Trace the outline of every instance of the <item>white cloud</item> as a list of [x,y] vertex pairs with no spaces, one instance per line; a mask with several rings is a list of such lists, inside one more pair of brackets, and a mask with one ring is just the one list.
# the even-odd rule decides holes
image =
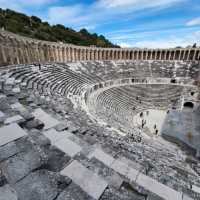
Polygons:
[[200,17],[196,17],[198,18],[195,18],[191,20],[186,23],[187,26],[191,26],[200,25]]
[[12,9],[17,11],[21,11],[21,12],[25,11],[25,8],[32,6],[40,6],[50,4],[55,2],[58,0],[0,0],[0,7],[4,9],[8,9],[6,8]]
[[[128,14],[135,15],[137,14],[133,11],[141,11],[141,12],[145,9],[159,9],[174,5],[174,3],[179,3],[188,0],[152,0],[154,1],[146,0],[99,0],[89,5],[83,4],[74,4],[70,6],[54,7],[49,8],[48,16],[48,20],[52,23],[63,23],[67,25],[71,25],[76,28],[84,25],[87,26],[91,24],[106,23],[109,21],[120,19],[121,20],[125,20],[128,18]],[[145,14],[150,11],[145,11],[144,14]]]
[[82,5],[77,4],[77,5],[72,6],[58,7],[52,7],[49,9],[48,16],[49,20],[53,23],[61,23],[70,22],[71,24],[83,21],[84,20],[84,16],[82,16],[84,10]]
[[123,42],[118,44],[120,45],[120,46],[124,48],[128,48],[131,47],[131,44]]
[[185,1],[183,0],[152,0],[154,1],[146,0],[102,0],[98,1],[97,5],[106,8],[126,8],[131,9],[129,8],[136,10],[138,9],[151,8],[163,6],[168,6],[178,2]]
[[191,45],[192,45],[195,43],[196,43],[200,44],[200,31],[196,31],[194,32],[189,34],[183,37],[173,36],[171,36],[161,39],[142,40],[142,39],[139,41],[131,41],[124,43],[123,42],[120,44],[125,44],[124,47],[132,47],[149,48],[170,48],[179,46],[184,47]]

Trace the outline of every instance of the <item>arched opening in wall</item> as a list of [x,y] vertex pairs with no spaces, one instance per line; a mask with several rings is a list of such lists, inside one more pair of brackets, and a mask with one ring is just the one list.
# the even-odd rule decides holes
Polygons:
[[120,51],[117,51],[116,54],[117,57],[116,58],[118,61],[120,58]]
[[199,60],[199,55],[200,55],[199,51],[197,51],[195,56],[195,60]]
[[137,51],[134,51],[134,58],[132,58],[136,60],[137,58]]
[[133,57],[133,51],[131,51],[130,54],[130,58],[132,61]]
[[126,54],[125,59],[129,59],[129,51],[126,51]]
[[114,55],[112,49],[109,53],[109,60],[114,60],[113,55]]
[[194,96],[195,92],[192,91],[190,94],[192,95],[190,96]]
[[181,54],[180,59],[183,60],[184,58],[184,51],[181,51]]
[[155,59],[160,60],[160,54],[161,54],[159,50],[157,53],[157,58]]
[[189,51],[186,51],[185,55],[184,60],[188,60]]
[[139,51],[139,60],[143,59],[142,58],[142,53],[143,52]]
[[151,58],[151,52],[149,50],[147,53],[147,60],[150,60]]
[[155,56],[156,55],[154,50],[152,53],[152,59],[155,60],[156,59]]
[[174,60],[174,56],[175,52],[173,50],[171,53],[170,60]]
[[177,60],[179,59],[180,51],[175,51],[174,54],[174,59]]
[[143,52],[142,60],[146,60],[146,55],[147,57],[146,51]]
[[116,57],[116,51],[113,51],[113,60],[114,60],[118,59]]
[[166,60],[169,60],[170,58],[170,53],[171,52],[167,51],[166,56]]
[[185,102],[183,106],[184,108],[188,108],[193,109],[194,108],[194,104],[191,102]]
[[126,52],[122,51],[122,60],[126,59],[125,58],[125,53]]
[[191,50],[189,56],[189,60],[193,60],[194,55],[195,51],[193,50]]

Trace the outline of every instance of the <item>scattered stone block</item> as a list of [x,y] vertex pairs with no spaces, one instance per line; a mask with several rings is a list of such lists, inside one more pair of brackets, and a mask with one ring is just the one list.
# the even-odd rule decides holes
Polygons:
[[112,174],[112,175],[108,177],[108,181],[109,185],[111,185],[117,189],[119,189],[123,183],[124,180],[116,173]]
[[58,124],[55,128],[57,131],[63,131],[67,129],[68,129],[68,124],[66,123],[62,123]]
[[14,123],[7,126],[3,126],[5,127],[0,128],[0,146],[4,145],[10,142],[20,138],[27,135],[27,133],[21,128],[20,128],[18,124]]
[[88,155],[89,160],[90,159],[93,157],[94,157],[103,163],[107,166],[109,167],[114,162],[114,158],[111,156],[105,153],[100,149],[95,149],[95,151]]
[[200,187],[196,186],[197,185],[192,185],[192,190],[195,191],[195,192],[200,194]]
[[16,87],[18,88],[14,88],[11,90],[15,93],[20,93],[21,89],[20,91],[20,88]]
[[30,174],[20,181],[15,184],[15,189],[17,192],[19,199],[26,200],[54,200],[56,197],[58,193],[57,182],[53,174],[52,173],[45,170],[39,170],[41,171],[37,171]]
[[2,162],[2,161],[7,159],[12,156],[18,153],[19,153],[20,150],[19,149],[15,143],[16,142],[11,142],[7,144],[0,147],[0,162]]
[[20,115],[16,115],[11,117],[10,117],[5,120],[4,123],[6,125],[13,123],[20,123],[25,121]]
[[42,133],[48,138],[49,138],[53,146],[57,141],[58,141],[62,139],[63,138],[67,138],[65,132],[63,135],[63,132],[58,132],[54,129],[50,129]]
[[137,179],[136,183],[153,193],[154,193],[164,199],[169,200],[182,200],[182,195],[181,193],[174,190],[170,188],[165,185],[162,184],[155,180],[150,177],[147,176],[143,174],[139,174],[138,178]]
[[11,108],[16,111],[25,112],[26,110],[26,109],[23,105],[18,102],[13,104],[12,103]]
[[0,200],[18,200],[17,194],[15,190],[8,185],[4,185],[3,187],[0,187]]
[[32,119],[34,120],[27,121],[24,126],[25,128],[29,129],[29,130],[34,128],[40,130],[42,130],[44,127],[44,123],[37,119]]
[[15,183],[29,174],[33,170],[38,168],[44,164],[44,162],[42,159],[42,158],[39,153],[32,149],[27,151],[16,154],[18,155],[13,156],[7,160],[2,163],[1,166],[3,173],[3,174],[6,178],[9,184],[13,184]]
[[33,113],[33,114],[35,117],[36,118],[43,122],[45,126],[44,127],[45,130],[49,129],[59,124],[59,121],[56,119],[52,117],[41,109],[42,108],[40,108],[36,109]]
[[78,185],[88,194],[95,199],[98,200],[108,185],[107,182],[97,175],[89,170],[80,163],[78,161],[74,161],[64,169],[61,172],[62,175],[67,176],[72,179],[72,181],[76,183]]
[[6,81],[6,85],[14,85],[15,81],[15,78],[7,78]]
[[70,199],[77,200],[95,200],[91,197],[85,192],[77,185],[73,183],[71,183],[58,197],[56,200],[69,200],[67,199],[72,200]]
[[5,117],[5,115],[1,110],[0,112],[0,122],[4,121]]
[[72,157],[73,157],[83,149],[78,145],[70,140],[66,138],[61,139],[63,140],[57,140],[59,141],[55,142],[55,146],[64,152],[68,155]]

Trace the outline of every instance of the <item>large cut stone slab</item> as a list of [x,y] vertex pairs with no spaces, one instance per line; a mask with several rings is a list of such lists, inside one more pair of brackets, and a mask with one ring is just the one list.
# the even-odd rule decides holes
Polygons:
[[90,196],[84,191],[76,184],[75,183],[71,183],[57,198],[56,200],[95,200]]
[[198,193],[200,193],[200,187],[196,186],[197,185],[192,185],[192,190]]
[[11,117],[10,117],[5,120],[4,123],[5,124],[7,125],[13,123],[17,123],[25,121],[24,120],[20,115],[16,115]]
[[164,199],[169,200],[182,200],[182,195],[181,193],[174,190],[166,186],[151,178],[143,174],[139,174],[139,175],[136,182],[143,187],[148,190],[155,194],[156,194]]
[[1,110],[0,112],[0,121],[3,121],[5,117],[5,115]]
[[26,109],[23,105],[18,102],[11,105],[11,107],[12,109],[17,111],[24,112],[26,111]]
[[45,130],[53,127],[59,124],[60,122],[56,119],[52,117],[41,109],[42,108],[40,108],[36,109],[33,113],[33,114],[35,117],[36,118],[43,122],[45,125],[44,130],[45,128]]
[[17,195],[15,190],[8,185],[4,185],[3,187],[0,187],[0,200],[18,200]]
[[116,159],[112,164],[111,167],[112,169],[122,175],[123,175],[128,178],[132,181],[135,181],[136,180],[139,173],[139,171],[132,168],[126,163],[122,162],[120,159]]
[[80,163],[78,161],[74,161],[64,169],[61,172],[62,175],[67,176],[70,178],[78,185],[88,194],[95,199],[99,199],[102,194],[108,185],[106,181],[105,181],[100,177],[94,173],[89,170]]
[[31,171],[36,169],[42,166],[44,163],[41,156],[40,155],[37,151],[31,150],[32,151],[18,153],[17,155],[13,156],[7,160],[2,163],[0,167],[1,167],[3,175],[5,176],[8,182],[8,183],[12,184],[15,183],[30,173]]
[[43,133],[47,138],[49,138],[52,144],[56,144],[55,143],[63,138],[67,138],[67,134],[66,136],[65,132],[59,132],[54,129],[50,129],[46,131]]
[[31,173],[23,179],[16,183],[15,185],[15,189],[17,192],[19,199],[20,200],[55,200],[57,196],[58,193],[57,182],[56,178],[54,174],[45,170],[39,170],[32,173]]
[[0,146],[8,143],[24,136],[28,134],[21,128],[20,128],[18,124],[14,123],[7,126],[3,126],[5,127],[0,128]]
[[107,166],[109,166],[114,162],[114,158],[111,156],[105,153],[100,149],[95,149],[95,151],[91,153],[88,157],[90,160],[93,156],[94,157],[103,163]]
[[82,150],[82,148],[77,144],[66,138],[63,138],[63,139],[56,142],[55,145],[58,148],[64,152],[68,155],[72,157],[74,156]]

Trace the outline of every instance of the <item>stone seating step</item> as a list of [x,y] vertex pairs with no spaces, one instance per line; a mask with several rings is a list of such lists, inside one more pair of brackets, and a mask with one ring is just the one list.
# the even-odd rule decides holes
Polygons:
[[139,170],[132,168],[132,164],[129,164],[133,161],[128,161],[128,160],[124,158],[120,159],[115,159],[111,156],[104,152],[100,149],[96,149],[90,154],[89,154],[88,158],[90,158],[94,157],[120,174],[123,175],[132,181],[135,182],[146,189],[164,199],[169,200],[182,200],[182,197],[189,200],[189,199],[192,200],[192,198],[188,197],[180,192],[178,192],[170,188],[163,184],[162,184],[155,180],[141,173],[140,172]]
[[68,138],[74,134],[72,134],[66,131],[58,132],[55,129],[51,129],[45,132],[44,133],[45,136],[50,139],[51,143],[61,150],[62,151],[71,157],[73,157],[82,150],[82,147]]
[[38,119],[43,122],[45,126],[44,125],[44,130],[50,129],[51,128],[59,124],[60,122],[56,119],[52,117],[52,116],[48,114],[40,108],[37,108],[32,114],[34,115],[36,119]]
[[67,176],[70,178],[78,185],[88,194],[95,199],[98,200],[101,196],[104,191],[108,185],[106,181],[91,171],[89,170],[80,163],[78,161],[74,160],[74,161],[61,171],[61,175]]

